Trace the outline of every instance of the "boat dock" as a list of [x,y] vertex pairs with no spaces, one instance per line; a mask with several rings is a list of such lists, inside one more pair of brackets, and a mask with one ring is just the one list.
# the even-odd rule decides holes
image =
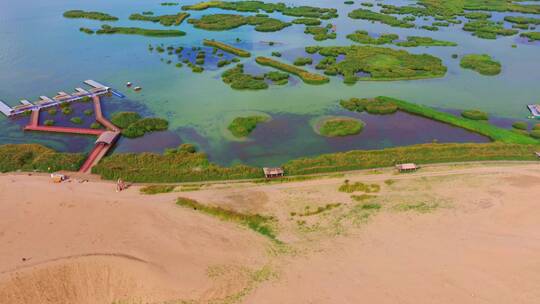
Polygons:
[[86,97],[91,98],[98,96],[109,94],[113,94],[119,97],[125,97],[120,92],[115,91],[109,87],[93,80],[87,80],[83,82],[92,88],[88,89],[76,88],[74,93],[68,93],[61,91],[57,95],[52,98],[45,96],[40,96],[40,100],[33,103],[25,99],[20,101],[20,104],[12,107],[0,100],[0,112],[6,116],[10,117],[22,114],[28,111],[40,110],[46,108],[56,106],[62,103],[69,103],[80,100]]
[[529,105],[527,106],[531,113],[535,118],[540,118],[540,105],[538,104],[532,104],[534,105]]

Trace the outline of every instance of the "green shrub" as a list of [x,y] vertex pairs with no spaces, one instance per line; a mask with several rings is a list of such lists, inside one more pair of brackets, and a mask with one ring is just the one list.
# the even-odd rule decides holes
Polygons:
[[244,69],[242,64],[238,64],[237,66],[226,71],[222,73],[221,77],[224,83],[229,84],[233,89],[240,90],[260,90],[268,88],[268,84],[264,81],[264,77],[247,74],[244,73]]
[[71,122],[74,124],[82,124],[83,120],[79,117],[73,117],[70,119],[70,123]]
[[65,115],[69,115],[72,114],[73,111],[71,107],[63,107],[62,109],[62,113]]
[[93,110],[89,109],[85,110],[83,113],[85,114],[83,115],[89,116],[93,115]]
[[461,113],[461,115],[462,117],[473,120],[489,120],[489,115],[486,113],[482,111],[478,110],[466,110]]
[[53,116],[57,114],[57,109],[55,108],[49,108],[51,109],[47,109],[49,110],[47,111],[49,115]]
[[352,184],[347,180],[345,180],[343,184],[337,189],[341,192],[350,193],[356,192],[375,193],[380,191],[380,185],[376,184],[366,184],[359,182]]
[[54,124],[54,120],[45,120],[44,123],[45,126],[53,126]]
[[177,186],[171,185],[151,185],[140,188],[140,192],[143,194],[151,195],[163,193],[168,193],[173,191],[176,187]]
[[100,129],[101,127],[101,125],[99,123],[95,122],[93,122],[90,126],[91,129]]
[[528,124],[527,122],[519,121],[518,122],[514,122],[512,125],[513,128],[521,130],[528,130]]
[[308,57],[299,57],[297,58],[296,58],[293,64],[297,66],[303,66],[308,64],[312,64],[312,58]]

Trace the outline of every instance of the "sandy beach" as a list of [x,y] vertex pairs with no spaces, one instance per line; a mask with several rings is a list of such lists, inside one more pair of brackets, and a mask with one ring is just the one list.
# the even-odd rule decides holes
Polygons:
[[[143,196],[138,185],[117,194],[113,183],[93,180],[81,184],[75,180],[54,185],[47,176],[21,174],[0,176],[0,303],[28,303],[389,303],[540,303],[540,165],[531,163],[432,165],[412,174],[397,175],[390,169],[362,171],[298,182],[262,184],[244,183],[220,183],[200,185],[200,190]],[[241,212],[273,216],[277,221],[276,227],[279,244],[243,226],[175,205],[177,197],[190,198],[204,204],[219,206]],[[345,180],[379,185],[381,189],[371,197],[359,199],[363,192],[348,193],[337,191]],[[306,212],[331,203],[337,208],[313,214]],[[372,210],[364,206],[368,204],[380,206]]]

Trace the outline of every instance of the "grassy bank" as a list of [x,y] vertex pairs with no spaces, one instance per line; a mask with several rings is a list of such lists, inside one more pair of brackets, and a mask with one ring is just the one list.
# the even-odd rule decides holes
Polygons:
[[285,72],[293,74],[301,78],[303,82],[310,84],[323,84],[329,82],[329,78],[325,76],[319,74],[311,73],[301,68],[275,60],[270,58],[264,57],[257,57],[256,60],[257,63],[264,66],[269,66]]
[[288,161],[283,167],[288,175],[299,175],[354,170],[393,166],[397,163],[405,163],[412,162],[420,164],[473,161],[504,160],[534,160],[538,158],[533,154],[540,146],[536,145],[525,145],[500,143],[478,144],[426,144],[377,150],[363,150],[340,153],[327,154],[309,158],[304,158]]
[[209,40],[205,39],[203,43],[206,46],[208,46],[220,49],[226,52],[236,55],[240,57],[250,57],[251,53],[247,51],[228,45],[224,43],[213,40]]
[[62,170],[71,171],[77,171],[84,161],[85,155],[81,153],[60,153],[53,150],[37,144],[7,144],[5,145],[0,145],[0,172],[8,172],[20,170],[23,171],[33,171],[50,172]]

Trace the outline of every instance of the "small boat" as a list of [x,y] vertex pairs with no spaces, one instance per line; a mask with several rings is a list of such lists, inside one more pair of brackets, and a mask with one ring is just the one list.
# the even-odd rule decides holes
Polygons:
[[127,86],[128,88],[132,86],[132,83],[131,82],[127,82],[126,84],[126,88]]
[[143,89],[139,86],[135,86],[137,87],[134,87],[134,91],[140,91]]
[[527,106],[531,113],[534,118],[540,118],[540,105],[538,104],[532,104]]

